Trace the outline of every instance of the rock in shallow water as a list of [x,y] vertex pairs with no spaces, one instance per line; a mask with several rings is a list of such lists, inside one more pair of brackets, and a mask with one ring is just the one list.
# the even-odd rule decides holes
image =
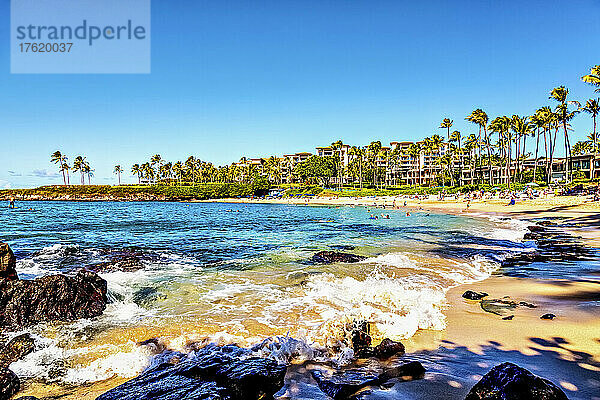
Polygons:
[[319,263],[323,263],[327,264],[336,262],[349,263],[354,263],[359,262],[366,259],[366,257],[358,255],[347,253],[332,251],[321,251],[312,256],[312,261]]
[[0,242],[0,279],[18,280],[16,269],[16,259],[11,249],[7,243]]
[[105,308],[107,301],[107,282],[96,274],[85,270],[81,270],[73,277],[62,275],[54,275],[46,276],[32,280],[0,280],[0,327],[6,330],[17,329],[40,322],[55,321],[71,321],[82,318],[89,318],[101,315]]
[[551,382],[547,380],[534,375],[527,370],[511,363],[503,363],[491,369],[470,391],[464,400],[569,400],[562,390]]
[[541,316],[540,319],[551,320],[555,319],[556,317],[557,316],[551,313],[548,313]]
[[12,363],[21,359],[28,354],[32,352],[35,348],[34,341],[29,334],[22,334],[10,340],[0,351],[0,368],[6,368]]
[[471,300],[480,300],[485,297],[489,295],[488,294],[484,292],[477,292],[469,290],[468,290],[463,293],[462,297]]
[[159,260],[160,256],[156,253],[143,250],[137,247],[124,247],[126,248],[104,249],[99,252],[109,260],[87,266],[86,268],[94,272],[98,272],[98,273],[119,271],[132,272],[145,268],[145,264]]
[[249,351],[233,345],[220,347],[213,345],[209,345],[188,356],[181,355],[181,361],[175,364],[171,362],[162,362],[146,371],[137,377],[99,396],[97,400],[165,400],[224,399],[239,400],[268,399],[282,387],[287,368],[270,359],[249,357]]

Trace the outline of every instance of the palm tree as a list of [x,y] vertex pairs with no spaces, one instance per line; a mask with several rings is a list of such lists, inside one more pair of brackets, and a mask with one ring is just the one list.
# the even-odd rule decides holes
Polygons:
[[162,158],[160,154],[156,154],[150,158],[150,166],[154,168],[156,165],[156,174],[159,179],[160,179],[160,168],[164,160]]
[[363,185],[363,162],[365,151],[361,148],[356,146],[352,146],[349,150],[349,155],[353,156],[357,161],[358,159],[359,175],[359,180],[360,188],[362,191]]
[[535,127],[536,131],[536,138],[535,157],[533,175],[532,181],[536,183],[537,174],[539,147],[539,141],[541,134],[542,130],[543,130],[546,123],[544,115],[543,109],[539,108],[531,117],[531,124]]
[[[440,157],[441,149],[443,147],[444,139],[440,136],[436,134],[434,134],[430,139],[430,150],[432,154],[436,156],[436,159]],[[433,165],[430,159],[430,165],[433,169]],[[432,180],[433,178],[433,171],[431,175]]]
[[73,164],[72,171],[75,172],[80,172],[81,175],[80,180],[81,185],[85,185],[84,173],[85,175],[85,163],[86,165],[85,157],[79,156],[77,156],[74,161]]
[[367,147],[367,151],[366,151],[368,163],[372,169],[373,173],[373,183],[375,187],[377,187],[377,183],[378,167],[377,162],[382,146],[380,141],[372,141]]
[[516,176],[522,174],[522,169],[521,167],[523,159],[520,155],[521,151],[520,144],[520,139],[528,135],[532,132],[532,125],[529,121],[529,117],[527,116],[521,117],[517,115],[513,115],[511,122],[511,127],[515,135],[516,152],[515,157],[516,162],[515,177],[516,181]]
[[596,120],[597,116],[600,112],[600,98],[596,99],[588,99],[584,107],[580,107],[580,110],[586,113],[590,114],[593,120],[593,132],[591,136],[592,146],[594,154],[596,154],[598,149],[597,139]]
[[450,129],[453,125],[453,120],[452,120],[448,118],[444,118],[439,128],[443,129],[447,129],[447,139],[449,142],[450,138]]
[[573,147],[572,152],[576,155],[589,153],[592,149],[592,146],[590,141],[577,141]]
[[[67,185],[70,185],[70,181],[69,172],[70,167],[68,163],[64,162],[62,162],[60,167],[60,171],[63,175],[63,179],[66,173],[67,182]],[[64,160],[66,160],[66,157],[64,157]]]
[[173,164],[171,162],[167,162],[161,166],[160,167],[159,169],[161,176],[169,182],[172,175],[172,168]]
[[550,99],[554,99],[559,103],[556,108],[556,113],[558,117],[558,121],[562,124],[564,132],[566,161],[566,178],[569,183],[571,179],[571,147],[570,145],[567,127],[568,122],[575,116],[578,111],[569,111],[568,105],[573,103],[567,100],[569,91],[566,87],[562,86],[553,89],[550,93]]
[[595,65],[597,66],[592,67],[590,71],[590,74],[583,76],[581,79],[585,82],[597,87],[594,92],[600,92],[600,65]]
[[94,169],[91,169],[89,162],[85,161],[82,168],[83,173],[88,176],[88,184],[91,185],[91,177],[94,176]]
[[[478,125],[479,131],[477,139],[478,142],[481,142],[482,129],[484,133],[484,142],[488,150],[488,164],[490,184],[491,184],[491,159],[490,146],[489,141],[487,135],[487,129],[488,117],[486,113],[481,109],[475,109],[470,115],[465,118],[468,121]],[[481,147],[477,145],[478,149],[478,154],[479,164],[481,167]],[[480,174],[482,173],[480,168]]]
[[454,130],[450,136],[449,141],[451,143],[457,143],[457,147],[455,152],[458,156],[459,164],[459,185],[461,185],[463,160],[462,153],[461,141],[462,137],[461,132],[457,130]]
[[67,184],[67,180],[66,178],[64,165],[67,159],[67,157],[62,155],[63,154],[59,151],[55,151],[51,156],[51,161],[59,166],[59,172],[62,172],[64,185],[66,186]]
[[184,171],[184,167],[182,162],[180,161],[178,161],[174,163],[172,168],[176,178],[177,178],[178,184],[181,184],[181,180],[183,179]]
[[422,150],[421,144],[419,143],[414,143],[410,145],[408,149],[408,153],[411,157],[413,164],[416,164],[418,173],[418,181],[420,186],[421,184],[421,168],[420,157]]
[[141,165],[142,174],[149,182],[153,182],[155,177],[155,172],[153,168],[150,164],[151,163],[146,162]]
[[340,191],[342,187],[342,153],[343,143],[340,139],[338,141],[331,143],[331,148],[336,154],[337,152],[337,161],[336,161],[338,173],[338,187]]
[[504,154],[504,157],[506,161],[505,167],[506,171],[506,181],[509,191],[510,189],[510,176],[511,154],[512,139],[510,133],[511,120],[505,116],[500,116],[492,120],[489,126],[490,131],[494,132],[499,134],[499,146]]
[[123,171],[123,170],[120,165],[116,165],[114,168],[114,173],[118,175],[118,184],[121,185],[121,179],[120,181],[121,175],[121,174]]
[[470,178],[472,184],[475,177],[475,167],[477,160],[476,154],[479,147],[479,142],[476,134],[470,134],[466,139],[464,147],[468,156],[469,163],[471,171],[471,176]]
[[139,164],[135,163],[137,164],[133,164],[131,170],[132,174],[137,176],[138,178],[138,184],[142,183],[141,182],[141,176],[143,172],[142,169]]

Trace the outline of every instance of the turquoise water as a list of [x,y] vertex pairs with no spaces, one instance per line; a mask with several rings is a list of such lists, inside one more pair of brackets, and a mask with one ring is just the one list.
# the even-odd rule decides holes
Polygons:
[[[285,344],[261,350],[263,355],[288,359],[291,353],[304,358],[328,358],[341,365],[351,356],[345,348],[335,352],[326,349],[340,348],[345,323],[359,318],[371,321],[375,336],[404,339],[423,329],[440,330],[445,328],[446,291],[453,286],[480,280],[499,270],[500,262],[506,254],[532,250],[534,243],[522,240],[526,225],[518,221],[431,214],[423,210],[407,216],[404,210],[369,209],[362,207],[317,207],[278,205],[206,203],[20,202],[17,210],[0,209],[0,237],[11,245],[17,256],[19,277],[29,279],[52,273],[70,273],[82,267],[108,260],[106,249],[139,248],[145,268],[138,271],[100,273],[108,282],[110,304],[103,315],[93,320],[30,328],[43,346],[12,368],[21,376],[74,384],[135,375],[148,365],[151,355],[134,343],[158,336],[172,349],[183,349],[190,341],[234,342],[250,346],[272,336]],[[309,260],[316,251],[339,249],[368,257],[363,263],[318,265]],[[581,275],[590,264],[572,264],[572,273]],[[552,276],[552,267],[545,266],[530,273]],[[389,214],[390,219],[368,219],[369,215]]]

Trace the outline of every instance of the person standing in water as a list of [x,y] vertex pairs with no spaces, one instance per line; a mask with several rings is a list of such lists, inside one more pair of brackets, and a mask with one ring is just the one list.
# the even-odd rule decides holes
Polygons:
[[15,201],[14,197],[11,197],[9,201],[9,208],[14,209],[15,207]]

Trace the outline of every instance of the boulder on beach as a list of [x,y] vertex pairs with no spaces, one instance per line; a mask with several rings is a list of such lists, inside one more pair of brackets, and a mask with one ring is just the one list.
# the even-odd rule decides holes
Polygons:
[[14,372],[6,368],[0,368],[0,400],[7,400],[11,398],[20,388],[20,383],[19,379]]
[[386,359],[398,354],[404,354],[405,348],[403,344],[392,340],[388,338],[383,339],[376,347],[371,347],[372,339],[370,335],[370,325],[368,321],[360,320],[352,322],[346,329],[350,329],[350,338],[352,347],[356,358],[364,358],[375,357],[381,359]]
[[541,316],[540,319],[548,320],[552,320],[556,318],[556,315],[555,315],[551,313],[546,313]]
[[496,366],[489,371],[478,383],[474,385],[464,400],[567,400],[567,397],[562,390],[551,382],[545,379],[534,375],[529,371],[514,364],[508,362]]
[[347,263],[354,263],[359,262],[366,259],[366,257],[349,253],[340,252],[332,251],[321,251],[312,256],[312,261],[318,263],[328,264],[336,262]]
[[18,280],[16,269],[16,259],[12,250],[8,244],[0,241],[0,279]]
[[378,345],[373,348],[373,355],[380,359],[384,359],[400,354],[400,355],[405,353],[405,348],[403,344],[399,342],[394,341],[388,338],[386,338],[381,341],[379,345]]
[[107,304],[107,282],[96,274],[85,270],[80,270],[75,276],[55,275],[46,276],[32,280],[16,280],[0,279],[0,327],[6,330],[13,330],[37,323],[51,321],[71,321],[82,318],[89,318],[101,315]]
[[462,295],[462,297],[471,300],[480,300],[485,297],[488,296],[488,293],[482,292],[477,292],[469,290],[466,290]]
[[269,359],[252,357],[249,350],[232,345],[219,347],[211,344],[187,356],[183,354],[176,360],[154,363],[150,368],[137,377],[99,396],[96,400],[133,400],[214,399],[249,400],[270,398],[283,387],[287,367]]
[[311,373],[319,388],[327,395],[335,400],[347,399],[364,388],[371,386],[379,386],[394,378],[404,381],[419,379],[424,376],[425,369],[419,361],[413,361],[408,363],[389,369],[378,375],[368,374],[358,371],[344,371],[336,373],[329,377],[325,377],[321,371],[317,370],[312,371]]

